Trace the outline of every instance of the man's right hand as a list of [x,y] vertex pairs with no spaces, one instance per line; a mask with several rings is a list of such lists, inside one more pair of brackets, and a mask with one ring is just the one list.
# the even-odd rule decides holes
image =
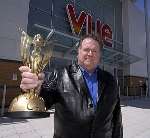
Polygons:
[[40,90],[42,84],[44,80],[44,73],[41,73],[37,75],[33,73],[31,73],[31,69],[29,67],[25,66],[21,66],[19,69],[21,72],[22,79],[21,81],[20,88],[24,91],[26,91],[30,89],[34,89],[33,88],[37,90]]

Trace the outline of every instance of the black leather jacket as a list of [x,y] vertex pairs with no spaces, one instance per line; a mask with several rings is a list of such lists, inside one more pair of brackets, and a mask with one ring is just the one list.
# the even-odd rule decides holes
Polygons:
[[79,66],[74,64],[69,66],[61,71],[57,72],[55,71],[51,74],[47,76],[45,81],[42,86],[41,92],[41,96],[44,98],[47,108],[51,107],[51,105],[55,104],[54,127],[54,138],[123,138],[122,127],[122,121],[119,96],[117,88],[116,83],[112,75],[107,72],[103,71],[99,68],[97,73],[99,85],[98,84],[99,90],[99,99],[96,111],[94,109],[89,91],[86,84],[81,72]]

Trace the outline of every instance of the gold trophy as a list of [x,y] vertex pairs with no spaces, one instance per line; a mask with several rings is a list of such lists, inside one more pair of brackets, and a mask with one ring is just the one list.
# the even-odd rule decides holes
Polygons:
[[[41,36],[40,34],[35,35],[33,39],[27,35],[28,34],[23,31],[22,30],[21,39],[20,49],[21,51],[21,57],[24,65],[29,67],[30,68],[32,73],[38,74],[42,71],[49,61],[52,55],[52,50],[53,46],[52,41],[48,41],[48,39],[44,40]],[[19,97],[14,98],[10,105],[7,113],[6,114],[7,117],[18,118],[40,118],[47,117],[51,114],[50,113],[46,111],[45,103],[43,99],[43,98],[38,95],[39,93],[37,89],[31,89],[27,92],[25,93],[18,96]]]

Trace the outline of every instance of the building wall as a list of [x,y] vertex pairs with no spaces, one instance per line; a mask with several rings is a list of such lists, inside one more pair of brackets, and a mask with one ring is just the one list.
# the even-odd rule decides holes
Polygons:
[[1,59],[20,60],[19,55],[19,51],[20,35],[18,29],[17,31],[17,27],[21,27],[22,28],[26,31],[27,30],[28,16],[28,11],[29,1],[31,0],[4,0],[0,2],[0,17],[1,21],[0,22],[0,59]]
[[21,75],[19,70],[18,69],[22,64],[22,63],[17,61],[1,60],[0,58],[0,106],[1,108],[1,103],[3,95],[4,85],[6,85],[6,101],[5,105],[7,106],[9,105],[11,100],[16,96],[19,94],[21,94],[21,90],[19,86],[21,79]]
[[125,74],[127,75],[136,76],[147,77],[147,64],[146,47],[146,41],[145,24],[145,17],[143,12],[137,8],[131,0],[125,0],[121,3],[123,3],[123,33],[124,51],[128,52],[141,58],[143,60],[137,61],[139,62],[134,63],[127,67],[126,68]]
[[9,105],[13,98],[19,94],[21,94],[21,90],[19,86],[21,77],[18,69],[21,64],[20,62],[14,61],[15,60],[20,60],[20,51],[19,47],[20,39],[20,35],[18,30],[17,27],[20,27],[26,31],[27,31],[28,15],[28,11],[29,1],[31,0],[1,0],[0,3],[0,20],[1,18],[0,25],[0,73],[0,108],[3,95],[3,88],[5,83],[6,87],[6,91],[7,89],[6,97],[6,101],[5,106],[9,106]]

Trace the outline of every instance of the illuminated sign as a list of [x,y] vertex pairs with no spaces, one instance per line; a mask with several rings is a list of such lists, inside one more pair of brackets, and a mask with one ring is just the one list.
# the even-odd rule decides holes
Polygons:
[[[91,34],[93,32],[92,27],[93,29],[93,25],[92,16],[91,15],[83,11],[82,10],[77,18],[75,11],[75,10],[72,4],[67,4],[66,8],[67,12],[67,13],[71,27],[73,34],[79,36],[81,31],[82,31],[82,27],[83,29],[84,24],[86,24],[86,34]],[[106,45],[112,47],[112,30],[110,26],[101,22],[98,18],[95,23],[95,33],[97,33],[101,35],[103,42]]]

